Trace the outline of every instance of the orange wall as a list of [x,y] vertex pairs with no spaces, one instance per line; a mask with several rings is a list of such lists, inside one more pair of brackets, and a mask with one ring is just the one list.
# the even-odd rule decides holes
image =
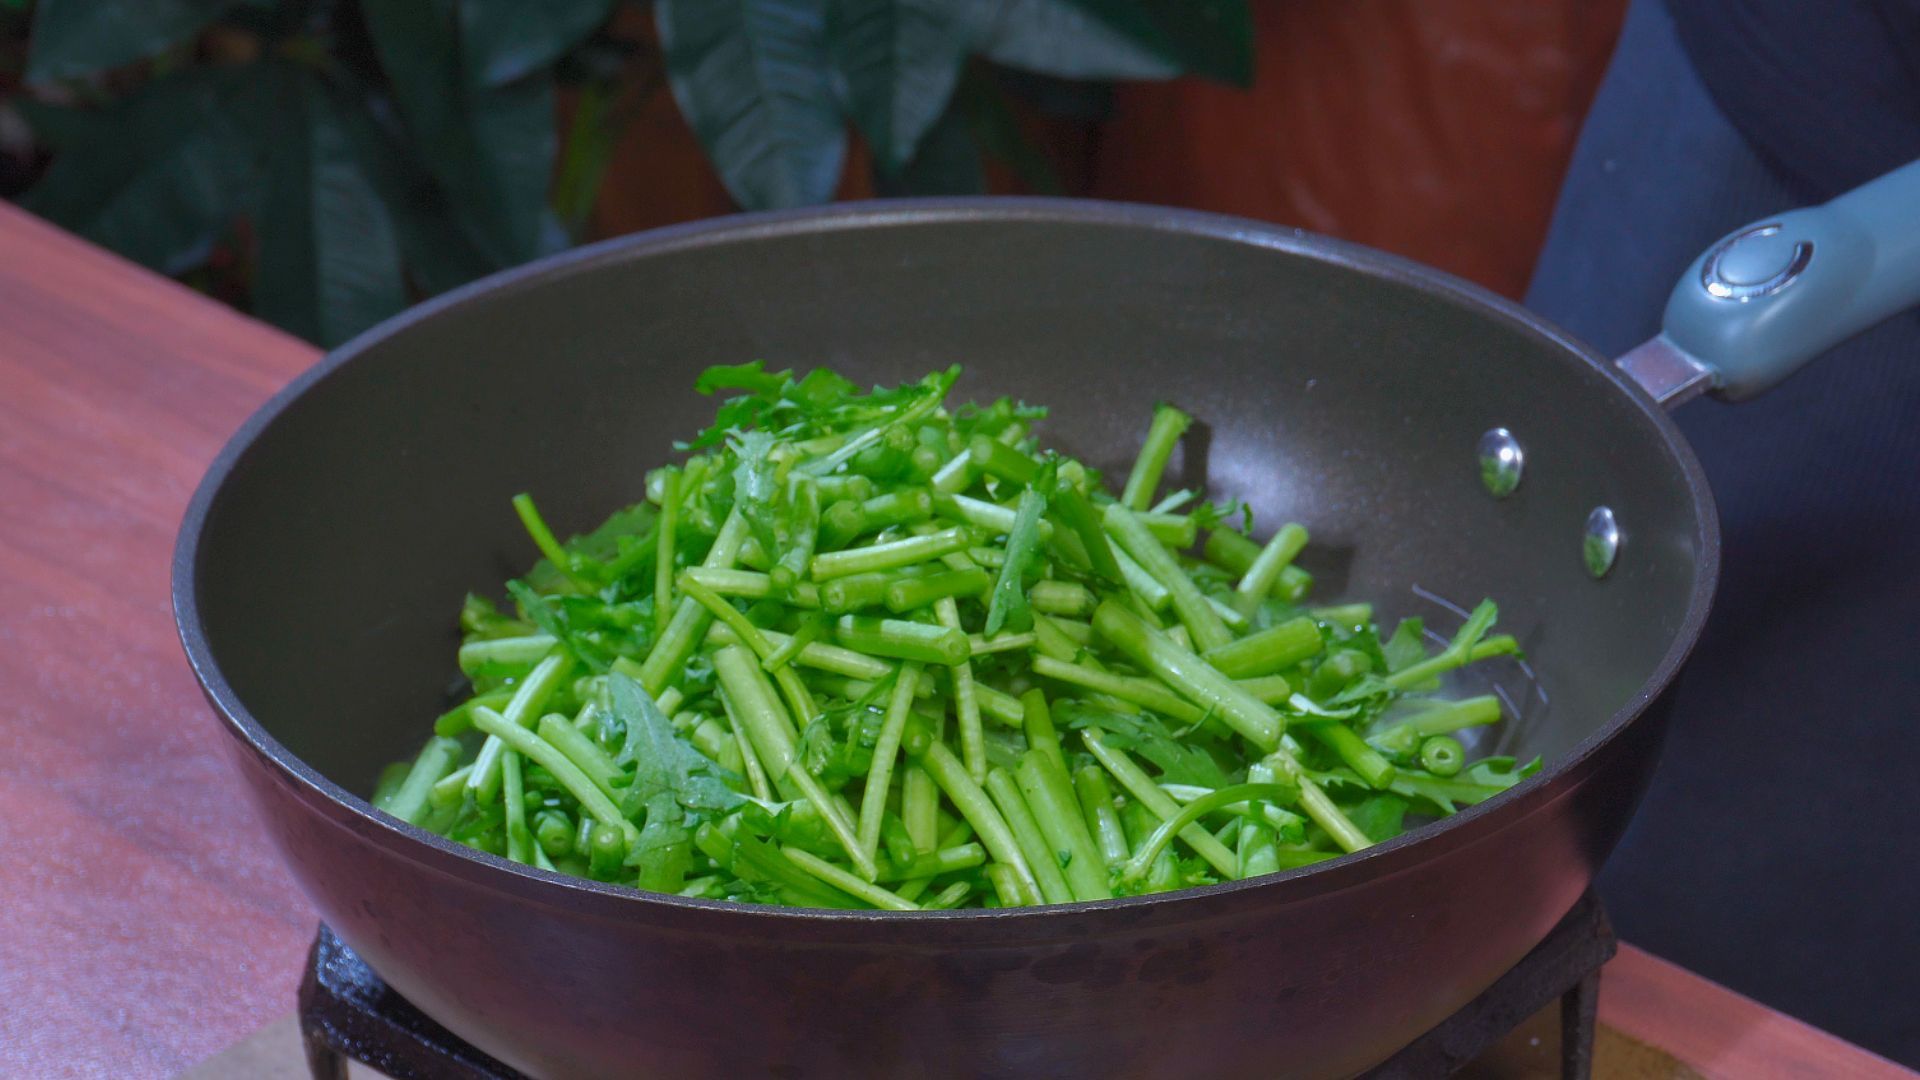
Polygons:
[[1604,67],[1624,11],[1624,0],[1262,0],[1258,5],[1258,83],[1248,92],[1192,81],[1123,87],[1096,156],[1093,192],[1098,196],[1207,208],[1301,226],[1410,255],[1514,296],[1524,290],[1578,126]]

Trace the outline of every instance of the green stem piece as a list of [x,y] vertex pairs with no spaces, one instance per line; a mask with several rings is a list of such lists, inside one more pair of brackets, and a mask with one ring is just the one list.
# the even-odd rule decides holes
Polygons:
[[587,585],[578,575],[571,556],[558,541],[540,514],[530,494],[524,492],[513,496],[512,505],[526,530],[542,554],[556,570],[570,581],[583,587]]
[[835,635],[842,645],[865,654],[951,666],[969,658],[967,635],[958,629],[895,619],[844,615],[835,624]]
[[604,826],[612,827],[624,835],[629,847],[638,839],[638,831],[599,788],[557,749],[534,734],[491,709],[481,707],[474,710],[475,727],[501,739],[506,746],[545,768],[580,804],[585,811]]
[[557,749],[611,799],[617,799],[615,779],[625,780],[623,772],[599,745],[560,714],[550,713],[541,718],[536,729],[539,735]]
[[531,838],[527,828],[525,814],[525,795],[520,755],[511,749],[502,754],[501,765],[503,784],[504,829],[506,837],[506,857],[523,865],[531,863]]
[[1147,529],[1137,516],[1117,502],[1106,507],[1105,525],[1124,549],[1157,581],[1169,590],[1174,611],[1191,635],[1197,648],[1204,650],[1227,644],[1234,638],[1230,631],[1174,557]]
[[1190,724],[1199,723],[1206,717],[1206,711],[1169,690],[1162,683],[1146,678],[1118,675],[1082,664],[1064,663],[1044,655],[1034,656],[1032,666],[1033,674],[1067,683],[1134,703],[1166,717]]
[[921,910],[918,905],[890,891],[873,884],[800,848],[786,845],[781,849],[786,858],[813,877],[877,908],[898,911],[912,911]]
[[[550,697],[564,682],[572,667],[571,659],[556,653],[541,662],[522,682],[500,715],[519,728],[531,728]],[[489,737],[476,755],[466,788],[478,804],[490,803],[498,793],[500,781],[500,758],[507,746],[498,737]]]
[[654,605],[654,633],[656,641],[665,635],[673,610],[673,587],[679,514],[682,492],[695,490],[695,483],[683,483],[683,471],[667,467],[664,471],[661,510],[656,538]]
[[1068,903],[1075,898],[1062,873],[1057,851],[1048,844],[1011,773],[1002,767],[990,771],[985,787],[1008,825],[1038,884],[1042,899],[1047,903]]
[[[977,782],[984,782],[988,767],[984,731],[978,693],[970,659],[949,666],[955,714],[962,759],[970,776]],[[957,603],[949,596],[936,601],[935,612],[940,625],[951,630],[960,631],[961,625]]]
[[1203,658],[1224,674],[1237,679],[1242,679],[1278,673],[1318,654],[1323,649],[1323,639],[1318,625],[1310,617],[1300,616],[1202,653]]
[[[1134,882],[1144,876],[1155,856],[1173,838],[1208,814],[1229,804],[1258,799],[1274,799],[1290,797],[1293,789],[1281,784],[1243,783],[1220,788],[1182,807],[1172,816],[1165,818],[1122,868],[1119,876],[1123,881]],[[1238,871],[1237,856],[1233,870]]]
[[1175,446],[1192,422],[1191,416],[1174,406],[1162,403],[1156,406],[1147,434],[1127,479],[1120,501],[1127,508],[1143,512],[1149,507]]
[[754,655],[739,645],[728,645],[713,654],[713,667],[737,727],[745,729],[747,748],[752,749],[772,784],[787,780],[818,811],[858,872],[870,881],[876,870],[871,851],[861,844],[853,826],[816,777],[796,757],[792,724]]
[[1112,896],[1105,863],[1084,820],[1077,797],[1060,760],[1035,748],[1022,756],[1016,775],[1020,791],[1051,851],[1067,853],[1062,872],[1075,900],[1085,901],[1106,899]]
[[922,666],[917,662],[910,661],[901,665],[874,749],[861,800],[859,821],[856,835],[859,848],[869,862],[876,859],[883,817],[891,784],[893,767],[898,756],[906,722],[912,707]]
[[962,762],[942,743],[931,741],[917,751],[919,760],[978,836],[997,864],[1007,866],[1025,888],[1030,888],[1037,902],[1039,891],[1037,882],[1010,827],[981,785],[973,781]]
[[1330,749],[1375,790],[1387,790],[1397,774],[1396,768],[1381,754],[1350,729],[1337,723],[1302,726],[1307,733]]
[[1156,675],[1189,700],[1205,709],[1215,711],[1225,723],[1263,749],[1275,747],[1285,727],[1280,715],[1188,649],[1184,649],[1112,600],[1102,602],[1094,617],[1095,631],[1144,669]]
[[419,824],[429,806],[429,799],[437,783],[452,772],[462,753],[461,744],[455,739],[438,736],[431,738],[416,757],[399,787],[384,803],[376,802],[377,806],[396,817],[413,824]]
[[1244,614],[1252,614],[1264,600],[1282,572],[1307,544],[1309,537],[1305,527],[1289,522],[1274,534],[1245,573],[1237,587],[1234,601],[1236,608]]
[[[1135,800],[1155,817],[1163,821],[1180,813],[1180,806],[1168,795],[1124,752],[1106,745],[1096,730],[1090,729],[1082,731],[1083,742],[1096,759]],[[1177,833],[1184,842],[1223,875],[1232,876],[1237,870],[1237,857],[1202,827],[1191,823]]]
[[1084,586],[1072,582],[1044,580],[1034,584],[1028,591],[1028,600],[1035,610],[1050,615],[1077,617],[1089,615],[1096,605],[1096,597]]
[[1119,867],[1130,855],[1130,849],[1111,789],[1106,780],[1106,773],[1097,765],[1085,765],[1074,773],[1074,785],[1077,798],[1081,806],[1083,817],[1107,868]]
[[967,528],[956,527],[925,535],[911,536],[855,548],[815,555],[812,564],[812,577],[817,583],[852,574],[888,570],[922,563],[965,548],[972,542],[972,534]]
[[[983,569],[966,570],[952,570],[916,577],[892,579],[883,586],[882,594],[886,607],[895,614],[902,614],[934,603],[939,600],[957,597],[978,597],[992,588],[993,580]],[[847,578],[840,581],[855,580]]]
[[937,850],[938,838],[939,790],[930,774],[918,763],[909,763],[902,769],[902,823],[917,852],[924,854]]

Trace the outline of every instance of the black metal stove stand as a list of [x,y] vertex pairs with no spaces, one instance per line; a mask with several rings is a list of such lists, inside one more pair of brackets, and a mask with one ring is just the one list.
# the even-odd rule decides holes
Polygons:
[[[1450,1075],[1483,1053],[1519,1025],[1558,999],[1560,1003],[1562,1074],[1566,1080],[1587,1080],[1592,1066],[1600,968],[1616,952],[1617,940],[1597,896],[1587,893],[1539,946],[1471,1003],[1369,1073],[1366,1080],[1430,1080]],[[323,924],[314,943],[299,994],[299,1017],[308,1061],[314,1080],[346,1080],[349,1057],[399,1080],[515,1080],[524,1076],[466,1043],[417,1010],[388,986]]]

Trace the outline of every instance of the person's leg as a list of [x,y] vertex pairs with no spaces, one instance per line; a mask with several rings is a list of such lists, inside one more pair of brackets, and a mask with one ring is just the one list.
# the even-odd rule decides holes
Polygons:
[[[1624,938],[1910,1065],[1920,1065],[1920,829],[1913,807],[1920,783],[1920,460],[1920,317],[1910,313],[1851,342],[1760,399],[1735,406],[1700,400],[1675,414],[1702,459],[1719,503],[1726,545],[1718,606],[1679,692],[1667,748],[1643,809],[1602,877],[1602,890]],[[1720,235],[1749,221],[1811,200],[1783,184],[1733,129],[1694,75],[1658,1],[1636,0],[1611,67],[1582,134],[1527,303],[1611,355],[1655,334],[1667,294],[1692,258]]]
[[1779,183],[1717,108],[1687,62],[1666,11],[1657,0],[1637,0],[1631,6],[1610,66],[1582,129],[1525,303],[1605,352],[1616,355],[1656,332],[1664,301],[1678,275],[1701,250],[1725,232],[1755,216],[1803,202]]

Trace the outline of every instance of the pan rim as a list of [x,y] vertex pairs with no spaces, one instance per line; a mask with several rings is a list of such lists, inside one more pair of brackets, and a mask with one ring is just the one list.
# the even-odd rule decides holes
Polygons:
[[[1333,892],[1355,882],[1400,873],[1428,857],[1481,841],[1517,821],[1531,805],[1552,801],[1554,780],[1581,772],[1669,687],[1699,639],[1717,584],[1721,540],[1714,500],[1696,455],[1668,414],[1603,355],[1532,312],[1479,286],[1406,258],[1300,229],[1208,212],[1129,203],[1066,198],[989,196],[868,201],[712,218],[601,241],[493,274],[412,307],[330,351],[259,406],[222,446],[195,490],[182,520],[171,562],[171,599],[177,631],[190,666],[223,726],[299,796],[337,827],[384,835],[392,853],[475,886],[577,911],[586,903],[616,918],[646,909],[725,921],[766,920],[861,927],[969,924],[1034,932],[1102,911],[1155,907],[1160,913],[1190,908],[1197,919],[1246,891],[1280,903]],[[1694,508],[1695,575],[1683,617],[1664,656],[1632,697],[1564,755],[1502,795],[1348,856],[1267,876],[1144,896],[1019,908],[900,912],[827,910],[681,897],[541,870],[467,847],[390,816],[307,765],[269,733],[229,684],[216,661],[198,606],[198,565],[205,526],[217,498],[253,444],[297,399],[345,365],[418,324],[495,296],[546,285],[604,264],[765,238],[971,221],[1026,221],[1118,226],[1188,235],[1265,248],[1385,279],[1462,306],[1556,347],[1555,351],[1594,370],[1647,422],[1679,473]]]

